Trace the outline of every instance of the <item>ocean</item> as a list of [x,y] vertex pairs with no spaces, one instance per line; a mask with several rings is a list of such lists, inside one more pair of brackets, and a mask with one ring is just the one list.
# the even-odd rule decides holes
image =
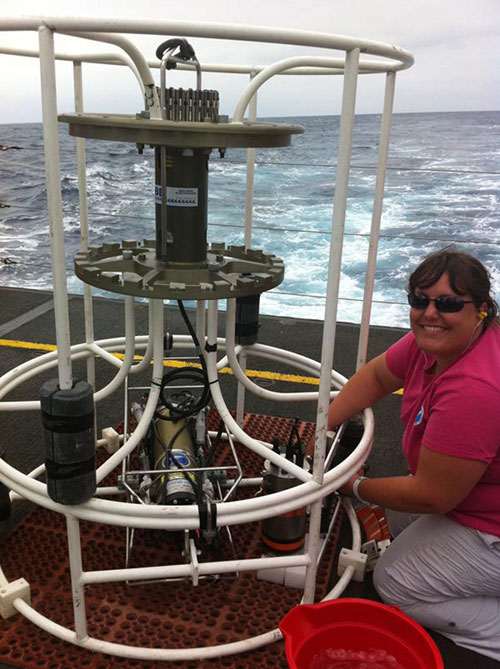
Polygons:
[[[426,254],[450,244],[478,257],[491,271],[498,301],[500,297],[500,226],[498,222],[500,159],[500,112],[394,114],[393,120],[371,324],[407,327],[409,319],[404,290],[409,273]],[[275,254],[285,260],[285,279],[281,285],[261,298],[262,313],[314,319],[323,319],[334,190],[339,116],[308,116],[272,120],[303,125],[305,134],[293,137],[291,148],[257,150],[255,186],[253,246]],[[47,218],[42,132],[41,124],[0,124],[0,285],[51,290],[50,249]],[[154,162],[151,148],[140,155],[131,144],[86,140],[90,237],[93,244],[154,237]],[[357,323],[360,319],[377,158],[380,115],[360,115],[356,118],[341,274],[338,320]],[[244,150],[229,149],[222,160],[215,151],[210,158],[208,240],[243,244],[246,160]],[[66,259],[69,292],[82,293],[84,288],[73,272],[73,259],[80,245],[75,142],[64,123],[60,129],[61,172],[66,240]],[[94,293],[114,297],[109,293]]]

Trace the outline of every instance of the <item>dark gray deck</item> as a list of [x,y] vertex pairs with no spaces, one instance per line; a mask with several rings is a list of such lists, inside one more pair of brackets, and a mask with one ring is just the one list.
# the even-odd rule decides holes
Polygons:
[[[48,292],[5,288],[0,288],[0,340],[49,344],[56,344],[52,305],[52,294]],[[374,409],[376,422],[374,448],[370,457],[370,474],[376,476],[401,474],[406,468],[400,449],[402,430],[399,419],[401,397],[394,395],[381,401]],[[42,461],[41,428],[39,416],[30,411],[19,414],[1,413],[0,448],[4,450],[6,460],[24,472],[28,472]],[[317,360],[321,355],[322,325],[319,321],[277,317],[262,317],[259,341],[302,354]],[[95,339],[123,336],[123,302],[119,300],[94,299]],[[354,372],[357,346],[358,327],[350,324],[338,324],[333,368],[348,377]],[[439,635],[434,635],[445,660],[445,669],[462,669],[473,667],[492,669],[500,664],[484,657],[457,647]],[[315,420],[315,405],[264,402],[253,396],[249,396],[246,410],[253,413],[291,417],[297,416],[302,420]],[[25,361],[41,354],[39,350],[17,346],[8,346],[0,342],[0,375]],[[374,357],[403,335],[404,330],[394,328],[374,327],[371,332],[369,346],[369,358]],[[83,301],[80,296],[72,296],[69,303],[72,343],[84,342]],[[102,427],[117,424],[122,418],[122,398],[117,396],[99,405],[98,419]],[[19,390],[14,391],[7,399],[37,399],[42,379],[54,376],[53,372],[29,381]],[[186,333],[185,326],[176,307],[165,307],[166,330],[175,333]],[[259,382],[270,388],[294,391],[302,389],[310,390],[312,386],[278,381],[270,378]],[[351,584],[345,595],[377,598],[369,579],[364,585]],[[235,379],[225,374],[221,383],[230,408],[236,406]],[[268,361],[249,359],[248,368],[290,373],[290,369]],[[137,334],[147,334],[147,305],[137,304]],[[108,366],[98,362],[99,385],[103,385],[113,372]],[[2,532],[14,531],[15,523],[26,509],[26,505],[16,505],[14,519]],[[74,377],[85,378],[84,363],[74,363]],[[220,333],[223,337],[224,316],[222,312],[220,319]]]

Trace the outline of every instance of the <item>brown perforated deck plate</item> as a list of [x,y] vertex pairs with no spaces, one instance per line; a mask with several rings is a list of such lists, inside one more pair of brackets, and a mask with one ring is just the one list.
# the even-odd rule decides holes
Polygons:
[[[188,582],[171,582],[129,586],[124,583],[101,584],[85,588],[89,636],[133,646],[176,648],[217,645],[259,635],[276,627],[287,611],[300,601],[301,591],[258,580],[254,573],[245,572],[234,578],[202,581],[196,588]],[[61,515],[38,508],[25,518],[0,548],[0,562],[9,581],[23,576],[30,584],[34,609],[56,622],[73,630],[73,616],[67,548],[65,520]],[[250,653],[211,660],[161,663],[128,659],[91,652],[60,640],[39,629],[19,614],[7,620],[0,620],[0,663],[30,669],[45,667],[53,669],[88,667],[92,669],[171,667],[180,669],[257,667],[264,669],[287,668],[283,640]],[[83,565],[85,570],[124,567],[125,528],[81,522]],[[140,530],[135,533],[132,566],[144,566],[182,560],[175,536],[165,532]],[[243,429],[253,436],[270,441],[276,433],[286,441],[292,424],[291,420],[249,414],[245,418]],[[255,523],[231,528],[237,556],[258,557],[261,553],[259,526]],[[318,600],[326,594],[339,531],[339,519],[318,572],[316,596]],[[242,464],[246,473],[253,468],[257,476],[263,461],[246,449],[242,449]],[[300,435],[307,440],[315,427],[309,423],[301,423]],[[226,547],[225,532],[221,532],[220,548],[223,554]],[[218,419],[213,414],[209,420],[211,429],[216,429]]]

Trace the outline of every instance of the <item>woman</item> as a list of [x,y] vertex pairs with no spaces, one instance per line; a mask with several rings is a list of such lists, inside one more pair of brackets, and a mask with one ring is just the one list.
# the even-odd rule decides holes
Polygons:
[[374,573],[374,585],[385,602],[395,604],[420,623],[445,635],[460,645],[500,661],[500,328],[497,323],[497,305],[492,297],[488,272],[479,261],[469,255],[445,249],[426,258],[410,277],[408,289],[411,332],[357,372],[329,407],[329,430],[384,396],[404,386],[401,417],[405,426],[403,449],[411,475],[373,479],[355,476],[339,490],[343,493],[385,507],[389,526],[395,539],[379,560]]

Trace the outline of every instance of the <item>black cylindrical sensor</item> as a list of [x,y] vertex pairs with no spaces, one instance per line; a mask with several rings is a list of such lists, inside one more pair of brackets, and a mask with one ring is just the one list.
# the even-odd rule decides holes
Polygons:
[[361,418],[356,417],[349,420],[345,428],[332,463],[332,467],[335,467],[348,457],[355,449],[361,440],[364,432],[364,424]]
[[[11,514],[11,503],[9,495],[10,491],[8,487],[0,481],[0,522],[5,521],[9,519]],[[2,448],[0,451],[0,458],[4,460],[5,453]]]
[[246,296],[237,298],[236,303],[235,333],[236,343],[243,345],[250,345],[256,343],[258,338],[258,331],[260,326],[259,319],[259,312],[260,294]]
[[0,482],[0,522],[7,520],[11,514],[11,503],[9,495],[9,490],[4,484]]
[[[155,202],[157,259],[163,262],[190,266],[203,265],[207,259],[207,216],[208,194],[208,165],[209,149],[184,149],[155,147]],[[164,177],[166,192],[163,197],[162,166],[165,173]],[[165,199],[166,211],[162,217],[162,203]]]
[[61,504],[74,505],[85,502],[93,496],[96,488],[96,472],[93,388],[85,381],[75,381],[72,388],[61,390],[57,378],[43,383],[40,395],[41,399],[42,421],[44,427],[46,476],[48,493],[52,500]]

